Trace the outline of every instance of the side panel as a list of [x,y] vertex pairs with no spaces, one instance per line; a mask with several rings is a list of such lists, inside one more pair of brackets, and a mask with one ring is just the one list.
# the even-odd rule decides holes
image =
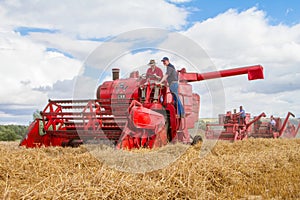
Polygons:
[[193,128],[194,128],[196,122],[198,121],[199,117],[200,101],[200,96],[197,94],[193,93],[192,96],[192,108],[190,114],[186,116],[186,124],[188,129]]
[[20,142],[20,146],[24,146],[32,148],[35,147],[39,147],[43,145],[48,146],[50,145],[48,144],[44,144],[45,138],[48,136],[41,136],[40,133],[40,124],[42,123],[40,119],[35,119],[30,125],[24,139]]
[[179,86],[178,90],[180,99],[184,107],[185,113],[188,117],[189,114],[190,116],[192,112],[193,101],[192,90],[192,86],[189,84],[183,82],[179,84]]

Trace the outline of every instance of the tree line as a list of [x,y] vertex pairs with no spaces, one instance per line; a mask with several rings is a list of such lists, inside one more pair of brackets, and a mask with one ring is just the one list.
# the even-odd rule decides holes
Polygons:
[[26,131],[28,127],[29,126],[19,125],[0,125],[0,141],[13,141],[22,139],[25,135]]

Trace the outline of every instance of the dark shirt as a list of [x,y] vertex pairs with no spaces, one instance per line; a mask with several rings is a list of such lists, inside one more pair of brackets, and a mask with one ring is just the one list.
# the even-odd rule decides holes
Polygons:
[[168,75],[167,80],[169,85],[172,85],[170,84],[174,81],[177,82],[178,80],[178,74],[174,66],[170,63],[167,65],[167,69],[166,74]]

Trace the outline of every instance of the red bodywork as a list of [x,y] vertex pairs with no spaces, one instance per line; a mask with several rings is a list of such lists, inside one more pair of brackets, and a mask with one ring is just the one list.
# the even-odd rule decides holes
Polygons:
[[168,86],[149,82],[136,72],[132,72],[129,78],[119,79],[118,69],[113,69],[113,74],[114,80],[105,82],[97,88],[96,100],[50,100],[47,106],[41,113],[41,119],[37,119],[31,124],[25,137],[20,144],[27,147],[52,146],[77,146],[85,142],[92,141],[92,142],[105,141],[116,146],[118,148],[130,149],[144,147],[150,148],[162,146],[170,142],[175,142],[190,143],[190,138],[188,130],[194,127],[199,118],[200,96],[192,91],[192,86],[189,82],[201,81],[208,79],[247,74],[249,80],[259,79],[263,79],[263,68],[259,65],[254,66],[204,73],[187,73],[184,68],[178,71],[179,75],[179,97],[185,109],[185,118],[179,118],[177,114],[177,109],[174,105],[173,97]]
[[265,113],[261,113],[258,117],[256,117],[252,120],[250,120],[250,115],[251,114],[247,113],[245,119],[240,118],[238,114],[239,113],[231,113],[231,111],[228,111],[225,115],[220,113],[219,118],[219,123],[217,124],[206,124],[206,130],[205,135],[207,139],[217,139],[234,141],[239,140],[247,139],[249,134],[250,133],[252,129],[251,125],[257,121],[262,117],[266,117]]
[[232,141],[245,139],[249,137],[260,138],[280,138],[278,137],[287,138],[295,138],[297,134],[300,124],[299,124],[297,129],[293,124],[288,121],[290,116],[295,116],[290,112],[288,113],[283,123],[280,118],[275,118],[276,123],[276,127],[272,128],[270,124],[270,120],[266,121],[262,121],[261,118],[266,117],[265,113],[262,113],[258,116],[251,120],[249,113],[246,113],[246,117],[245,122],[240,121],[237,113],[232,114],[229,110],[225,115],[220,113],[219,118],[219,124],[207,124],[206,127],[206,135],[205,133],[207,139],[215,139],[228,140]]
[[288,120],[290,116],[296,117],[290,112],[289,111],[286,117],[282,123],[282,121],[280,117],[274,118],[276,122],[275,128],[270,125],[270,120],[264,121],[259,120],[255,123],[254,124],[254,129],[252,133],[251,134],[252,137],[259,138],[280,138],[278,137],[287,138],[295,138],[297,134],[300,124],[299,122],[298,127],[298,128]]

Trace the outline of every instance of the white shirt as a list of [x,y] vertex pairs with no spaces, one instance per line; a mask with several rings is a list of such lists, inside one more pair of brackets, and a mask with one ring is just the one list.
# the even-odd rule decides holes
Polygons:
[[272,126],[276,126],[276,122],[273,118],[270,122],[270,123]]

